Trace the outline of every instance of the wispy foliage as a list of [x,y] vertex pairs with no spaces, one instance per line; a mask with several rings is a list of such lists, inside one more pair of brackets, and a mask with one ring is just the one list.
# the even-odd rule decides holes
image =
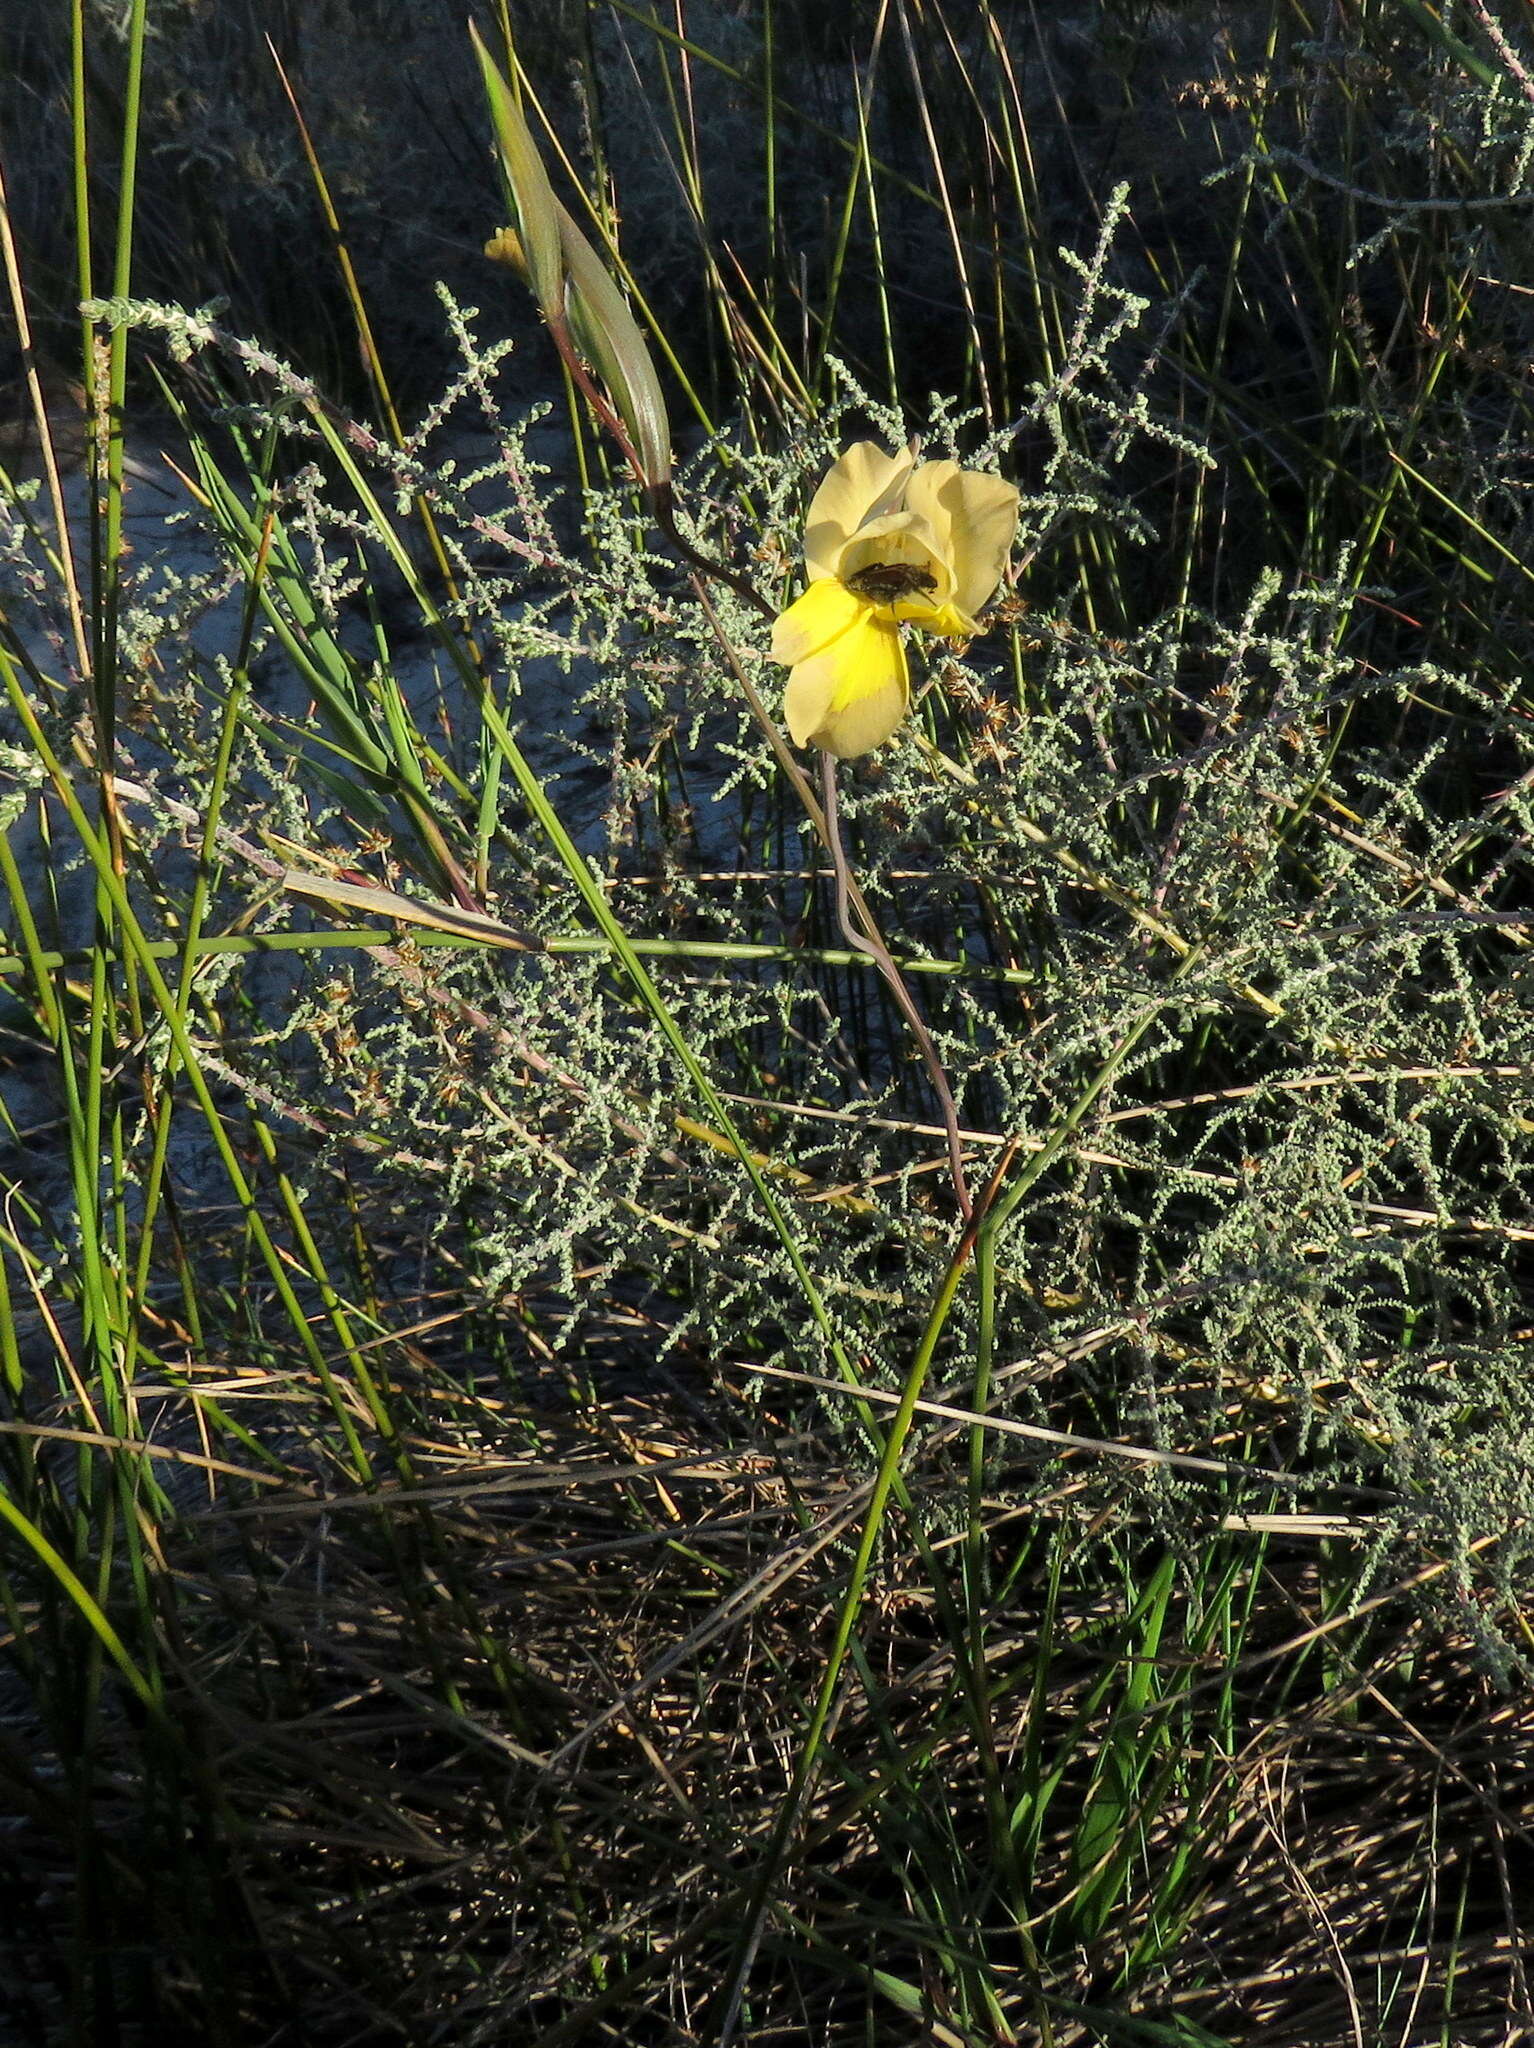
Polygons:
[[[1524,1933],[1508,1860],[1530,1824],[1526,1695],[1534,1411],[1527,1370],[1534,1056],[1520,302],[1511,287],[1532,93],[1480,17],[1478,70],[1438,17],[1367,8],[1318,43],[1279,5],[1241,17],[1217,51],[1102,7],[1042,30],[1028,70],[1013,25],[895,7],[822,142],[849,182],[811,303],[767,232],[757,289],[723,260],[685,44],[624,11],[591,42],[585,92],[628,37],[707,243],[696,299],[713,348],[677,349],[674,393],[713,419],[675,473],[680,533],[777,607],[797,591],[804,504],[835,454],[860,435],[1004,470],[1024,492],[1018,578],[981,640],[926,659],[915,718],[841,782],[856,871],[943,1054],[977,1185],[1002,1172],[979,1242],[960,1244],[929,1077],[880,978],[838,931],[824,856],[741,684],[778,703],[765,621],[736,587],[696,584],[553,389],[550,361],[443,288],[439,388],[400,428],[355,416],[266,334],[124,290],[87,317],[161,376],[180,469],[128,487],[135,554],[112,560],[72,483],[73,582],[42,478],[0,503],[7,1150],[0,1311],[4,1774],[37,1981],[14,1994],[33,2038],[87,2038],[103,2012],[199,2039],[716,2040],[733,2026],[829,2040],[1500,2040]],[[1177,84],[1138,130],[1195,133],[1207,182],[1074,125],[1062,50],[1133,95],[1148,63]],[[915,276],[952,318],[951,387],[929,396],[894,312]],[[733,15],[712,90],[772,97],[796,71]],[[1035,180],[1075,159],[1093,205],[1066,235]],[[853,1623],[834,1711],[815,1719],[837,1621]],[[910,1422],[885,1501],[879,1453]]]

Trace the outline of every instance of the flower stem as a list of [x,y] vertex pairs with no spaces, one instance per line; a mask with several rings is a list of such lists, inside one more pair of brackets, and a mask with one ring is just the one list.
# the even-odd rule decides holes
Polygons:
[[722,582],[769,620],[777,617],[776,609],[743,574],[696,549],[680,532],[676,522],[671,486],[668,479],[663,485],[646,490],[652,516],[670,544],[692,569]]
[[816,833],[831,856],[836,880],[838,924],[851,947],[875,963],[915,1036],[941,1108],[948,1143],[951,1177],[960,1214],[967,1223],[975,1212],[964,1171],[957,1106],[942,1063],[915,1000],[878,931],[877,923],[850,867],[840,833],[832,756],[822,753],[823,802],[817,798],[812,785],[746,671],[712,601],[703,575],[694,570],[688,578],[734,677]]
[[[974,1213],[965,1175],[957,1105],[942,1062],[915,999],[873,921],[867,904],[852,876],[840,825],[835,756],[823,748],[820,752],[825,839],[833,860],[837,920],[847,945],[873,959],[915,1036],[940,1106],[947,1136],[951,1176],[961,1215],[967,1223]],[[857,917],[852,914],[855,894]]]

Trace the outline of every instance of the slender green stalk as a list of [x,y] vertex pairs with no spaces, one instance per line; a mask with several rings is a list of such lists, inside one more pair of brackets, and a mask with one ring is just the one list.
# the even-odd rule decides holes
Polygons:
[[134,1661],[102,1607],[64,1557],[0,1489],[0,1520],[33,1554],[85,1620],[97,1644],[110,1659],[143,1707],[157,1716],[163,1710],[159,1694]]
[[[114,326],[110,335],[107,380],[105,525],[96,585],[100,654],[94,699],[103,774],[108,773],[115,745],[118,636],[123,558],[122,518],[125,445],[125,403],[129,336],[126,327]],[[126,300],[131,292],[144,53],[147,28],[147,0],[131,0],[124,40],[126,61],[112,289],[116,298]],[[92,365],[86,389],[97,389]],[[83,154],[83,127],[77,145]]]
[[23,371],[39,452],[43,464],[54,530],[54,560],[67,604],[76,661],[82,679],[92,674],[92,661],[73,538],[69,527],[55,441],[36,358],[31,321],[24,291],[3,164],[0,164],[0,260],[4,267],[8,297],[22,355]]
[[793,1777],[761,1861],[722,1998],[721,2048],[727,2048],[735,2036],[750,1973],[764,1933],[772,1895],[781,1875],[801,1813],[813,1787],[845,1663],[862,1608],[863,1596],[906,1444],[931,1365],[981,1228],[986,1228],[1013,1157],[1010,1147],[1001,1158],[979,1206],[969,1217],[939,1285],[893,1415],[871,1487],[867,1511],[809,1722],[798,1749]]
[[[103,835],[93,829],[18,680],[15,666],[0,648],[0,681],[39,761],[44,765],[114,914],[129,959],[140,968],[194,1094],[234,1195],[244,1212],[277,1294],[321,1382],[331,1384],[329,1369],[294,1290],[285,1265],[261,1217],[250,1185],[234,1150],[175,1001],[137,921]],[[91,1293],[93,1323],[109,1337],[113,1318],[100,1305],[107,1293],[104,1274]],[[336,1417],[359,1469],[366,1463],[342,1403],[335,1398]],[[98,1269],[100,1246],[93,1241],[86,1249],[87,1261]],[[82,1190],[82,1214],[93,1213],[87,1190]]]
[[[181,964],[175,991],[176,1013],[184,1027],[188,1024],[195,978],[218,858],[219,828],[228,789],[237,735],[249,681],[249,664],[258,598],[269,553],[273,515],[268,505],[244,603],[238,645],[221,722],[184,939],[178,945]],[[156,1230],[172,1126],[177,1061],[173,1050],[160,1076],[158,1095],[151,1094],[148,1106],[154,1129],[152,1150],[143,1185],[143,1212],[139,1227],[139,1251],[132,1282],[124,1375],[131,1384],[137,1363],[154,1253]],[[263,481],[269,486],[271,464],[276,454],[276,431],[268,432]]]

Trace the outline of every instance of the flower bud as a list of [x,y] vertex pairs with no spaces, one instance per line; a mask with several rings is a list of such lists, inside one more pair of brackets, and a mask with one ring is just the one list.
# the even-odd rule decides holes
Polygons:
[[489,102],[500,154],[516,214],[515,230],[526,261],[530,282],[546,319],[557,317],[560,307],[563,273],[557,205],[549,179],[517,100],[472,23],[471,33]]
[[487,257],[515,266],[528,278],[544,316],[562,350],[572,344],[605,385],[623,424],[645,488],[658,493],[669,480],[672,464],[670,430],[660,382],[638,324],[608,268],[555,195],[518,101],[477,32],[471,30],[491,109],[501,159],[517,217],[514,225],[500,230],[484,245]]
[[497,230],[483,245],[483,255],[490,260],[516,269],[526,282],[531,282],[531,272],[524,246],[516,229],[508,225]]

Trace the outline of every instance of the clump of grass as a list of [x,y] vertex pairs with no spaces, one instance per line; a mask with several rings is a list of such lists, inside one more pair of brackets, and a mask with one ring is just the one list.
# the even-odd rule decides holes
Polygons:
[[[1327,30],[1281,0],[1241,12],[1215,56],[1178,21],[1105,5],[1058,24],[900,4],[854,23],[851,69],[780,6],[706,46],[704,17],[591,16],[579,171],[612,264],[651,284],[604,167],[632,158],[627,39],[699,248],[688,338],[658,318],[655,350],[701,426],[674,483],[682,541],[732,572],[699,588],[537,350],[444,288],[433,314],[453,363],[432,406],[402,409],[322,144],[308,137],[374,409],[348,408],[272,335],[145,290],[134,264],[143,6],[127,15],[124,151],[107,186],[97,127],[77,125],[78,185],[123,196],[109,263],[81,242],[83,474],[8,485],[1,519],[6,1197],[0,1216],[0,1588],[14,2023],[29,2039],[690,2041],[760,2038],[1163,2043],[1492,2041],[1528,2009],[1519,1867],[1534,1814],[1529,1777],[1528,834],[1518,240],[1530,95],[1518,51],[1473,8],[1474,45],[1426,10],[1361,7]],[[980,1210],[958,1222],[926,1072],[888,987],[838,929],[821,841],[748,697],[775,687],[757,609],[791,596],[805,498],[846,440],[909,434],[1020,481],[1024,572],[986,640],[929,666],[916,716],[841,792],[858,878],[943,1055]],[[758,107],[763,211],[739,231],[710,166],[705,66],[733,124]],[[132,352],[177,437],[152,517],[123,434]],[[815,198],[789,168],[798,143],[838,169],[817,266],[783,238]],[[3,207],[12,307],[30,339],[21,257]],[[61,429],[35,388],[36,446]]]

